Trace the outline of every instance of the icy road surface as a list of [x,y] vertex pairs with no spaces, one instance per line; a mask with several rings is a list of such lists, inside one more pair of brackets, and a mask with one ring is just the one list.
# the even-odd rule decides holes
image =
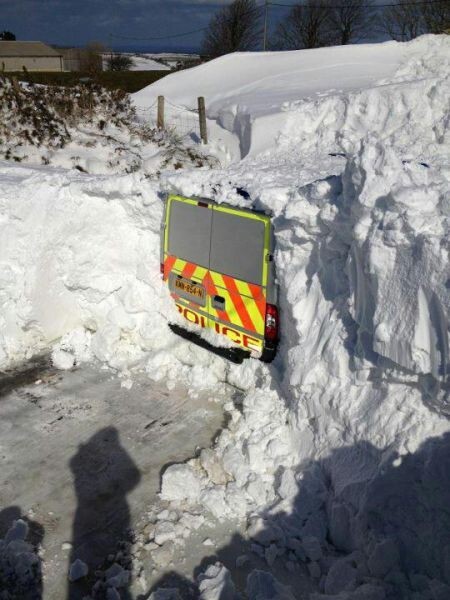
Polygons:
[[126,529],[135,527],[141,515],[155,501],[160,482],[160,470],[169,463],[182,461],[194,455],[197,447],[209,446],[216,432],[221,428],[223,416],[221,405],[209,401],[206,395],[190,398],[182,387],[168,392],[165,386],[151,382],[146,378],[138,379],[130,390],[121,387],[121,380],[108,371],[86,366],[69,371],[57,371],[44,359],[39,359],[19,370],[2,373],[0,377],[0,538],[11,521],[21,513],[33,522],[32,531],[35,538],[42,538],[43,549],[44,595],[45,600],[60,600],[66,597],[68,564],[80,552],[90,562],[101,561],[116,548]]

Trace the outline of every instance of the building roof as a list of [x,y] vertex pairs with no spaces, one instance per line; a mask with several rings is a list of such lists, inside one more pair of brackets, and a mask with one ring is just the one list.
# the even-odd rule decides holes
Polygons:
[[39,41],[0,41],[0,57],[58,57],[62,56],[61,52],[57,51],[53,48]]

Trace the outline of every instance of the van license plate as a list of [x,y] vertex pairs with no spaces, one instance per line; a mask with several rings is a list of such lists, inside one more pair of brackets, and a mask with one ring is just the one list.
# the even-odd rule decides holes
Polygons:
[[204,287],[191,282],[184,279],[180,279],[176,278],[175,281],[175,287],[180,291],[184,292],[184,293],[192,296],[197,299],[204,300],[205,296],[205,291]]

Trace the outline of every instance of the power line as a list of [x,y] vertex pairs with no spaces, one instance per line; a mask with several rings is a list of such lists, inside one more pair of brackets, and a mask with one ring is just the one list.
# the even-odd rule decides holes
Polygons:
[[[137,37],[125,36],[113,34],[109,34],[111,38],[124,39],[138,41],[153,41],[185,37],[208,30],[210,26],[208,26],[194,30],[171,35],[152,37],[144,37],[146,38]],[[238,17],[243,17],[247,16],[251,14],[256,14],[264,10],[264,6],[259,6],[246,12],[240,13]],[[225,8],[231,5],[223,5],[222,8]],[[269,0],[266,4],[270,4]]]
[[[209,30],[209,26],[201,28],[181,33],[162,36],[144,37],[136,37],[113,34],[109,34],[110,38],[120,39],[134,41],[158,41],[186,37]],[[445,4],[450,0],[412,0],[409,2],[401,2],[378,4],[367,4],[366,7],[377,10],[383,8],[405,6],[437,4]],[[256,13],[265,10],[264,47],[266,46],[267,24],[267,12],[269,6],[288,8],[292,8],[303,5],[298,2],[295,4],[287,4],[279,2],[273,2],[269,0],[265,0],[264,5],[256,8],[248,13]],[[324,5],[323,8],[352,8],[354,5],[344,4],[330,6]],[[221,6],[225,8],[230,4]],[[240,16],[246,16],[244,14]]]
[[204,27],[202,28],[177,34],[168,35],[164,36],[150,37],[145,37],[145,38],[125,36],[120,35],[110,34],[110,37],[121,39],[124,39],[138,41],[152,41],[169,39],[188,36],[194,34],[199,33],[208,29],[208,27]]

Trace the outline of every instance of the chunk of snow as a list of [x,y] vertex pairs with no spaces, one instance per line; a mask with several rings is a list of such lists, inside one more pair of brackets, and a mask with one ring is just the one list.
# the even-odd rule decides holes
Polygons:
[[125,587],[128,585],[130,578],[130,572],[126,570],[120,565],[117,563],[115,563],[107,569],[105,573],[105,577],[106,585],[111,588],[120,588]]
[[126,379],[121,382],[121,387],[127,390],[131,390],[131,389],[133,385],[133,381],[130,379]]
[[89,573],[89,569],[86,563],[79,559],[77,559],[70,565],[69,574],[69,580],[72,582],[78,581],[80,579],[84,578]]
[[176,531],[175,527],[173,523],[168,521],[162,521],[157,524],[154,531],[154,542],[159,545],[163,545],[166,541],[172,541],[176,539]]
[[65,350],[57,349],[52,352],[52,363],[57,369],[66,370],[70,369],[74,366],[75,362],[75,356],[71,353]]
[[277,491],[280,497],[284,499],[290,498],[294,498],[297,493],[298,489],[298,485],[293,472],[291,469],[285,469],[282,474],[280,479],[280,483]]
[[202,544],[205,546],[214,546],[214,542],[209,538],[207,538],[203,540]]
[[230,573],[223,564],[218,562],[208,566],[206,570],[198,576],[197,580],[200,593],[200,600],[235,600],[236,591]]
[[270,544],[265,550],[265,558],[267,563],[269,567],[272,567],[278,554],[277,550],[277,546],[274,544]]
[[162,475],[161,498],[164,500],[172,500],[179,501],[186,500],[194,503],[198,500],[201,490],[201,483],[199,478],[193,468],[187,464],[179,464],[169,466]]
[[29,528],[27,523],[22,519],[17,519],[10,528],[7,532],[4,541],[5,545],[8,546],[11,542],[18,541],[25,541],[26,537],[27,537]]

